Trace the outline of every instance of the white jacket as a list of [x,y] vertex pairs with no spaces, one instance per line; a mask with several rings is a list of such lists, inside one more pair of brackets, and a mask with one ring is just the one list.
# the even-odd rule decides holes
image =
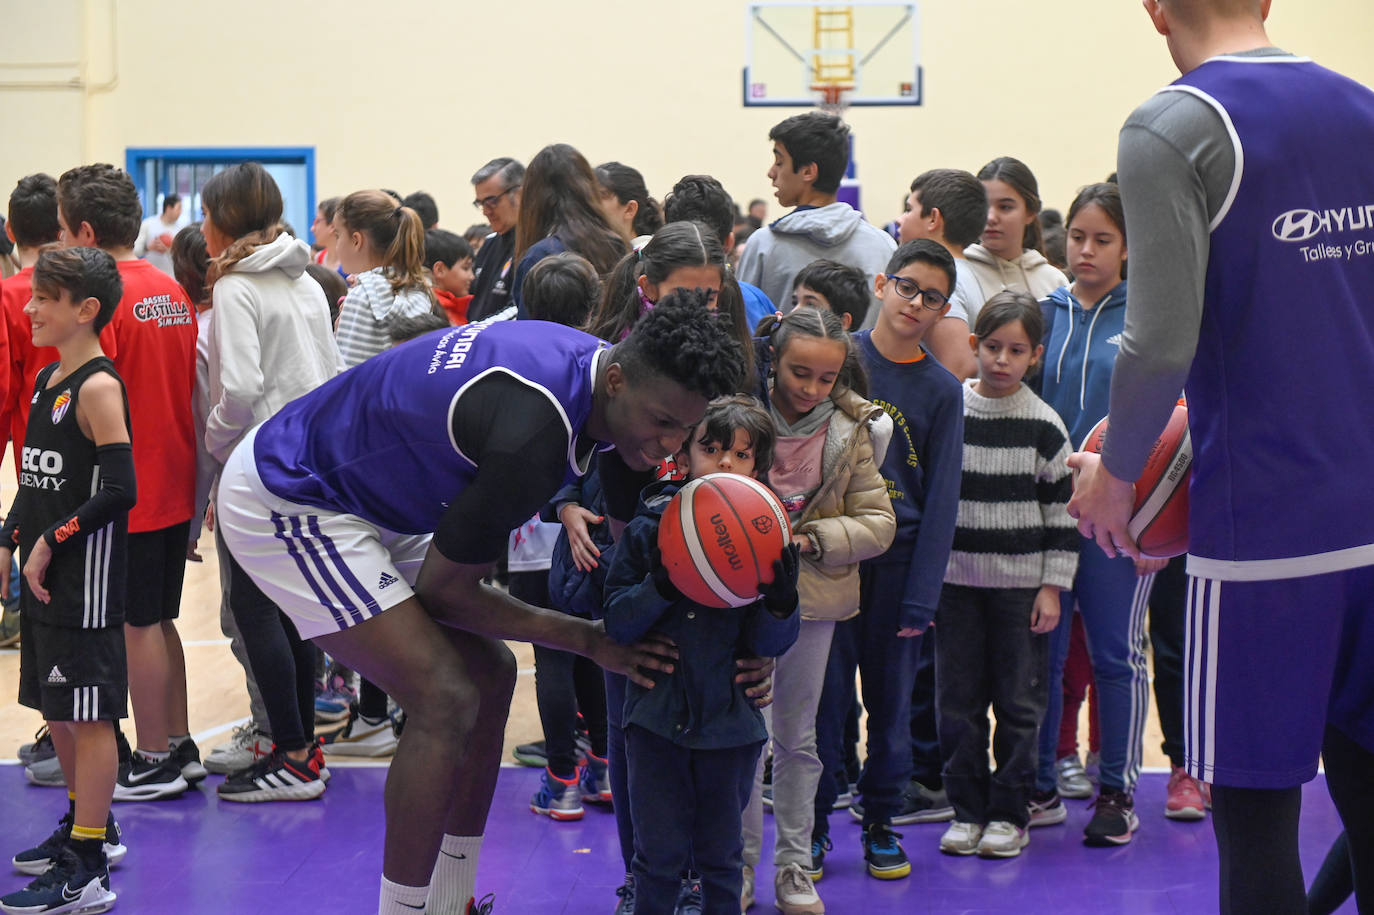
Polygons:
[[329,310],[321,287],[304,272],[311,256],[307,244],[284,234],[238,262],[213,286],[213,304],[208,357],[210,411],[206,421],[205,444],[210,454],[223,463],[243,435],[255,425],[273,415],[288,402],[314,389],[342,370],[342,362],[331,329]]
[[964,250],[966,260],[979,284],[984,302],[1005,289],[1030,293],[1038,302],[1055,290],[1068,284],[1063,273],[1047,261],[1042,254],[1033,249],[1026,249],[1018,259],[1009,261],[997,256],[980,244],[974,244]]

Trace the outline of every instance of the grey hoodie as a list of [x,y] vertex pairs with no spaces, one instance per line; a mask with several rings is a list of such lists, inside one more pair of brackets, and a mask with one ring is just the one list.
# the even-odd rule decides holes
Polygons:
[[1039,301],[1057,289],[1068,284],[1063,273],[1051,264],[1035,249],[1026,249],[1015,261],[1009,261],[997,256],[980,244],[974,244],[965,249],[964,255],[981,288],[984,302],[1004,289],[1027,292]]
[[822,207],[795,210],[751,235],[740,258],[737,274],[738,280],[758,286],[779,310],[790,311],[794,277],[801,269],[815,260],[825,258],[862,270],[870,280],[883,271],[897,244],[888,234],[865,220],[860,212],[843,202],[835,202]]

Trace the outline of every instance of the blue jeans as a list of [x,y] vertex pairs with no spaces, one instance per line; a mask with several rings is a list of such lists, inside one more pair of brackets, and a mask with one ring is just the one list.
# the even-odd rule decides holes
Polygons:
[[855,617],[836,624],[817,721],[817,746],[825,770],[817,792],[814,836],[828,833],[827,819],[835,800],[836,780],[843,771],[842,741],[845,717],[854,699],[856,670],[862,673],[862,699],[867,712],[867,759],[859,784],[866,822],[887,822],[900,809],[904,792],[913,774],[912,696],[927,637],[898,638],[899,596],[905,589],[908,565],[870,562],[861,566],[861,612]]
[[635,828],[636,842],[632,870],[636,883],[636,915],[673,915],[683,875],[690,864],[701,877],[704,912],[738,912],[742,883],[742,812],[752,789],[755,769],[764,741],[722,749],[689,749],[636,725],[624,729],[629,765],[629,805]]
[[1144,623],[1153,575],[1137,576],[1130,557],[1107,558],[1093,540],[1083,539],[1080,549],[1080,561],[1073,589],[1061,592],[1061,618],[1058,626],[1050,635],[1049,699],[1040,730],[1037,787],[1042,793],[1055,790],[1057,782],[1055,767],[1058,736],[1063,709],[1062,684],[1075,607],[1082,613],[1100,706],[1101,746],[1101,784],[1104,789],[1133,792],[1139,775],[1145,722],[1149,701],[1149,680],[1145,649]]
[[621,853],[626,873],[631,873],[635,834],[630,812],[625,734],[622,725],[625,696],[628,679],[625,675],[604,671],[607,719],[607,747],[608,771],[613,799],[618,799],[613,805]]

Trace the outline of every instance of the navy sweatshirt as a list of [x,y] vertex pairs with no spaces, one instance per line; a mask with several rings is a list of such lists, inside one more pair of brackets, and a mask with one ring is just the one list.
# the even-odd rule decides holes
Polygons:
[[880,468],[897,518],[897,533],[889,551],[869,562],[909,564],[905,588],[901,595],[882,596],[878,599],[900,601],[899,628],[924,629],[934,619],[955,530],[961,482],[964,414],[962,389],[959,381],[928,353],[918,362],[896,363],[883,357],[871,341],[871,330],[854,334],[870,378],[869,399],[888,413],[894,422],[894,437]]

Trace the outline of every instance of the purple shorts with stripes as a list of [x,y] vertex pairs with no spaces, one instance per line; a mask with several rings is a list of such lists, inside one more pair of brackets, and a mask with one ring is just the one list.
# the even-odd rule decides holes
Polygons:
[[216,519],[229,550],[252,579],[292,620],[303,639],[351,628],[412,596],[414,584],[432,535],[400,534],[380,528],[357,516],[283,500],[265,489],[253,464],[252,431],[235,449],[221,473]]
[[1227,581],[1190,577],[1185,659],[1185,735],[1187,768],[1194,777],[1225,786],[1274,789],[1295,786],[1315,777],[1325,725],[1330,724],[1374,752],[1374,566],[1313,576],[1263,581]]

